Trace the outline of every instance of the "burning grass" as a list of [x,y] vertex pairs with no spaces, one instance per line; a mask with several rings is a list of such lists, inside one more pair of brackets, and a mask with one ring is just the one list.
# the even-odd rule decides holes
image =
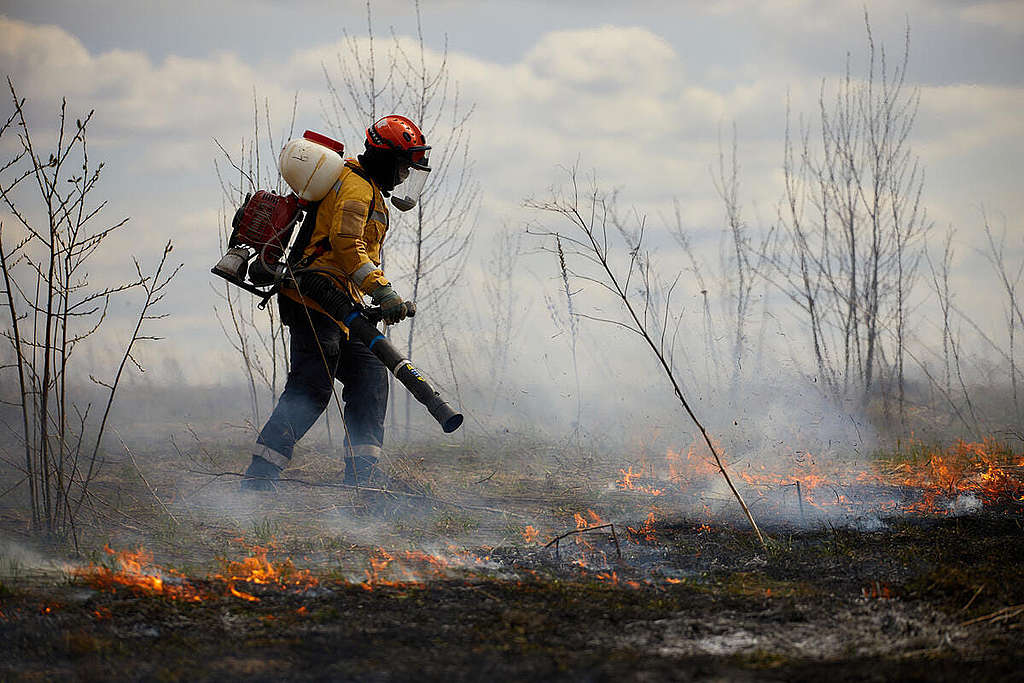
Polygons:
[[[808,524],[775,526],[767,556],[744,525],[730,523],[709,493],[717,475],[694,448],[656,462],[608,463],[605,470],[592,466],[578,482],[551,482],[517,463],[504,472],[480,457],[480,474],[459,472],[464,481],[482,481],[471,501],[511,511],[510,516],[437,506],[359,509],[335,490],[286,489],[278,498],[247,498],[239,508],[172,508],[179,519],[197,524],[177,527],[142,547],[114,534],[105,559],[76,571],[71,585],[5,581],[0,592],[0,636],[12,645],[9,663],[0,665],[0,678],[22,672],[58,676],[84,667],[98,677],[421,679],[539,678],[571,680],[591,676],[622,679],[679,675],[745,678],[767,669],[783,678],[809,677],[817,666],[899,679],[910,661],[916,676],[955,670],[971,658],[996,677],[1014,669],[1022,618],[1020,455],[992,441],[934,449],[915,445],[859,468],[829,469],[810,453],[791,458],[789,468],[740,468],[762,513],[781,502],[766,492],[782,491],[787,521],[804,505]],[[855,508],[864,489],[893,500],[876,531],[813,522],[818,511]],[[454,499],[442,475],[450,453],[424,462],[434,490]],[[188,560],[189,571],[167,565],[198,546],[211,564]],[[966,495],[978,499],[978,507],[959,517],[951,504]]]
[[[173,575],[141,553],[112,554],[120,581],[91,583],[104,572],[81,575],[73,586],[17,584],[0,601],[0,633],[9,647],[0,676],[43,674],[146,678],[328,677],[340,679],[423,680],[647,678],[668,676],[747,678],[765,672],[782,679],[805,678],[831,669],[849,678],[960,675],[1004,676],[1014,672],[1022,652],[1019,638],[1024,590],[1020,523],[1003,515],[894,520],[889,530],[867,534],[849,530],[802,531],[776,541],[785,547],[771,557],[752,563],[750,549],[758,547],[747,529],[666,521],[657,524],[657,543],[624,541],[623,560],[601,570],[551,561],[551,551],[495,548],[474,553],[481,563],[472,571],[452,572],[452,566],[471,562],[455,553],[366,549],[364,575],[345,579],[310,570],[318,583],[301,590],[303,572],[250,548],[248,557],[226,563],[222,576],[255,579],[235,586],[259,591],[256,602],[233,596],[215,574],[180,579],[202,597],[197,602],[168,595]],[[587,529],[605,519],[581,513]],[[598,547],[600,533],[575,534]]]
[[967,442],[960,440],[948,448],[931,448],[919,443],[913,444],[906,451],[898,450],[894,458],[881,460],[877,469],[879,476],[898,485],[922,490],[922,498],[909,507],[911,511],[944,514],[952,509],[948,502],[960,496],[974,496],[986,506],[1024,509],[1024,454],[1016,453],[1009,445],[987,437],[983,442]]
[[[819,457],[805,451],[794,451],[789,457],[774,457],[758,464],[743,461],[734,466],[740,480],[757,494],[750,506],[769,517],[799,518],[802,523],[874,513],[889,516],[903,514],[953,515],[994,507],[1017,513],[1024,511],[1024,455],[1003,443],[989,437],[979,442],[958,441],[949,447],[931,446],[916,442],[866,461]],[[697,496],[715,487],[717,470],[696,441],[684,452],[668,451],[662,464],[643,463],[636,472],[633,465],[620,470],[621,477],[615,481],[616,489],[656,497]]]
[[208,600],[217,595],[227,594],[248,601],[256,602],[260,599],[239,587],[251,584],[255,586],[271,586],[281,589],[305,590],[316,586],[319,582],[309,570],[297,569],[290,557],[274,563],[268,559],[268,547],[250,546],[251,555],[239,560],[221,560],[222,570],[198,580],[173,569],[155,564],[152,553],[144,548],[116,551],[107,546],[103,549],[110,557],[114,566],[92,563],[86,567],[76,567],[71,570],[71,575],[93,589],[112,592],[122,589],[145,595],[157,595],[168,599],[189,602]]

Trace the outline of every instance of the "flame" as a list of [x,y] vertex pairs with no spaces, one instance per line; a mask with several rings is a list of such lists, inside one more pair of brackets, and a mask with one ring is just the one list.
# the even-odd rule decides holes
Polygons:
[[[244,600],[256,602],[259,598],[236,587],[236,582],[261,585],[273,584],[282,587],[308,588],[319,584],[318,580],[307,570],[298,570],[290,558],[275,564],[268,559],[269,548],[254,545],[250,549],[253,554],[238,561],[229,561],[225,563],[224,572],[213,577],[227,582],[229,594]],[[235,539],[239,542],[244,543],[241,539]]]
[[[594,564],[607,565],[607,553],[603,550],[596,548],[586,534],[577,534],[572,539],[576,546],[583,554],[583,558],[576,559],[573,563],[581,567],[586,567]],[[587,509],[586,516],[578,512],[574,513],[575,531],[584,531],[609,525],[598,513],[591,509]]]
[[410,550],[403,553],[406,560],[424,564],[437,571],[447,567],[449,563],[446,559],[417,550]]
[[539,540],[540,534],[538,530],[531,525],[527,525],[522,533],[524,541],[529,544],[537,543]]
[[91,565],[87,568],[73,570],[75,575],[85,578],[96,589],[114,591],[119,585],[145,593],[162,595],[172,599],[180,599],[197,602],[201,599],[197,590],[185,582],[166,583],[162,575],[167,574],[181,578],[168,570],[153,565],[153,554],[144,549],[115,551],[107,543],[103,550],[113,557],[119,566],[117,570],[103,566]]
[[655,512],[651,511],[647,516],[643,524],[639,528],[627,527],[630,538],[636,542],[640,540],[651,541],[657,540],[654,528],[654,524],[656,519]]
[[[717,466],[708,458],[697,453],[698,448],[703,445],[695,441],[688,447],[685,460],[682,453],[667,449],[665,458],[669,469],[670,480],[675,484],[680,485],[697,478],[705,478],[718,472]],[[720,447],[716,442],[716,448]]]
[[236,589],[233,583],[229,583],[228,587],[231,594],[242,599],[255,602],[259,601],[259,598],[247,593],[240,591]]
[[862,588],[862,594],[865,599],[872,599],[887,600],[895,597],[894,593],[888,584],[879,581],[875,581],[870,584]]
[[[92,564],[86,568],[78,569],[73,572],[83,578],[94,588],[113,591],[119,586],[146,593],[160,595],[171,599],[197,602],[213,596],[208,590],[204,593],[178,572],[154,564],[152,553],[144,549],[115,551],[107,545],[104,550],[115,558],[117,569]],[[297,570],[290,559],[274,564],[267,559],[267,548],[255,546],[251,549],[254,554],[239,561],[225,562],[225,572],[208,577],[227,583],[227,594],[249,601],[259,601],[258,597],[236,587],[236,581],[252,584],[274,584],[284,587],[308,587],[319,583],[307,570]]]
[[619,471],[623,477],[616,482],[619,489],[634,491],[648,494],[654,496],[658,496],[664,493],[663,489],[658,489],[641,484],[635,483],[634,480],[641,476],[641,473],[634,473],[631,465],[627,470],[620,469]]
[[583,530],[588,528],[588,523],[584,517],[578,513],[574,513],[574,517],[576,525],[576,530]]
[[[119,569],[94,565],[74,571],[95,588],[113,590],[123,586],[144,592],[179,599],[198,601],[226,595],[249,602],[257,602],[261,600],[249,586],[273,586],[277,588],[306,588],[320,584],[309,570],[298,570],[290,558],[280,561],[270,561],[268,547],[251,546],[251,555],[240,560],[224,561],[222,570],[207,577],[224,584],[225,588],[220,594],[209,586],[192,584],[184,575],[153,564],[152,553],[144,549],[115,551],[107,546],[106,551],[115,557]],[[479,566],[491,561],[489,555],[481,557],[467,550],[449,546],[445,557],[417,550],[390,552],[382,548],[375,548],[368,559],[369,564],[364,581],[358,584],[368,591],[380,586],[421,586],[424,579],[444,576],[454,562],[460,565]],[[109,613],[95,611],[95,616],[100,619],[109,617]],[[591,519],[600,522],[600,517],[591,511],[587,511]],[[305,615],[306,609],[300,608],[297,613]]]
[[[990,437],[978,442],[959,441],[947,448],[929,448],[917,441],[903,447],[892,461],[872,464],[829,462],[828,468],[822,466],[812,451],[796,450],[773,465],[759,463],[733,467],[736,477],[752,489],[769,490],[784,486],[794,486],[793,500],[799,499],[801,506],[822,509],[838,507],[853,512],[855,504],[843,489],[852,484],[882,487],[901,487],[915,499],[909,503],[894,498],[881,504],[891,510],[932,514],[949,514],[959,496],[973,496],[982,505],[1013,504],[1017,506],[1024,502],[1024,457]],[[705,445],[694,441],[685,452],[666,451],[666,459],[670,482],[684,491],[703,487],[712,478],[718,475],[718,468],[710,459]],[[622,477],[615,482],[619,488],[639,490],[632,469],[620,470]],[[725,454],[716,443],[720,456]]]
[[[369,566],[365,571],[365,580],[359,584],[364,590],[372,591],[377,586],[405,587],[421,587],[426,579],[444,577],[451,566],[453,560],[418,550],[408,550],[396,554],[379,547],[374,549],[368,560]],[[482,558],[467,551],[462,551],[454,546],[449,546],[448,551],[451,557],[461,563],[480,565],[488,561],[489,555]]]
[[574,513],[574,519],[577,531],[581,531],[598,526],[602,526],[608,523],[600,517],[600,515],[591,509],[587,509],[587,516],[589,520],[578,512]]
[[367,590],[372,590],[375,585],[395,585],[395,582],[384,580],[383,575],[394,560],[394,557],[382,548],[377,548],[374,555],[369,557],[370,566],[366,571],[366,581],[363,587]]
[[922,500],[910,507],[914,511],[943,514],[950,512],[950,506],[943,501],[963,495],[976,496],[983,504],[992,505],[1009,502],[1018,502],[1024,499],[1024,480],[1019,476],[1024,463],[1024,457],[1014,455],[1011,449],[991,438],[986,438],[980,442],[967,442],[960,440],[944,450],[924,448],[920,443],[911,446],[916,451],[908,461],[900,463],[880,475],[897,485],[920,488],[923,492]]

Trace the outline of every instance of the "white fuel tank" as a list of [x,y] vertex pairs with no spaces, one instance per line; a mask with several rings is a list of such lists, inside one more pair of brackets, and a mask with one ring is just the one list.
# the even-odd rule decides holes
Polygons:
[[320,201],[332,187],[338,178],[344,165],[343,154],[344,148],[343,144],[319,133],[307,130],[302,137],[291,140],[283,146],[279,160],[279,164],[281,175],[291,188],[301,199],[313,202]]

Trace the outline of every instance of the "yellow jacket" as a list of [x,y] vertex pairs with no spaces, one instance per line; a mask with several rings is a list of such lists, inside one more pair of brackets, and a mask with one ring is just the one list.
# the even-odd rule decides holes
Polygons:
[[[377,288],[390,284],[380,268],[381,248],[389,223],[388,209],[381,192],[362,170],[357,160],[348,158],[339,178],[327,195],[320,201],[314,230],[302,255],[302,262],[312,259],[302,270],[315,270],[332,278],[340,289],[347,290],[354,301],[361,302],[363,295],[371,295]],[[301,296],[294,288],[282,288],[282,294],[311,308],[324,312],[315,302]]]

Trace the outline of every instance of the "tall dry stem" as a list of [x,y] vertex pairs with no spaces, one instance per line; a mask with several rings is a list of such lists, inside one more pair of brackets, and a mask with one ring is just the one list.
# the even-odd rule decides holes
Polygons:
[[[566,275],[596,285],[614,297],[623,306],[627,320],[597,317],[577,312],[578,317],[610,324],[623,328],[639,336],[654,355],[681,406],[699,431],[728,487],[741,508],[763,549],[767,550],[766,541],[742,496],[735,486],[719,453],[703,423],[697,418],[678,381],[671,360],[671,342],[667,336],[671,297],[678,278],[667,289],[662,303],[654,295],[656,274],[644,246],[644,227],[642,219],[636,231],[624,231],[606,198],[595,184],[582,201],[576,173],[574,168],[569,175],[571,191],[565,198],[556,194],[550,201],[526,203],[532,208],[558,215],[572,225],[572,234],[535,228],[530,234],[556,239],[556,252],[565,255]],[[625,246],[625,268],[614,262],[616,245],[609,238],[609,224],[617,229]],[[638,292],[630,287],[635,278],[639,279]],[[580,265],[569,264],[569,258]]]

